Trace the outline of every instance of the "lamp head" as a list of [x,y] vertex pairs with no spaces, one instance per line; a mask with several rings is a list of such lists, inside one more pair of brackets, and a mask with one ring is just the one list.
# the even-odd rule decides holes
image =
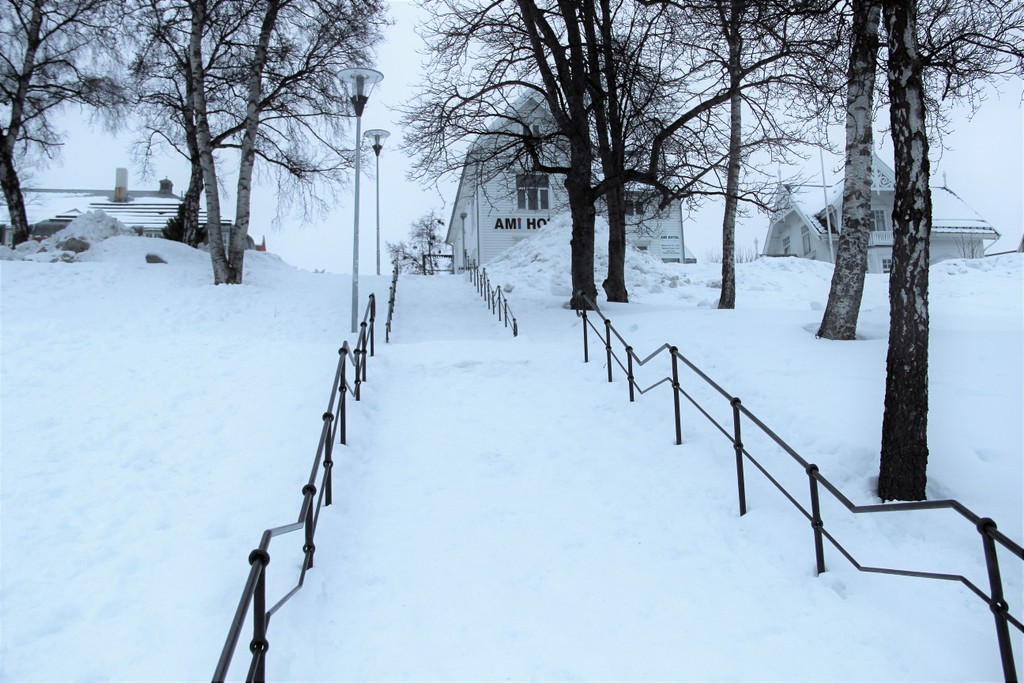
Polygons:
[[372,149],[373,149],[376,155],[378,158],[383,147],[383,143],[390,135],[389,131],[382,129],[372,129],[364,132],[364,138],[371,142]]
[[355,112],[357,117],[361,117],[365,106],[374,87],[383,78],[383,74],[377,70],[366,68],[349,68],[341,71],[338,76],[346,83]]

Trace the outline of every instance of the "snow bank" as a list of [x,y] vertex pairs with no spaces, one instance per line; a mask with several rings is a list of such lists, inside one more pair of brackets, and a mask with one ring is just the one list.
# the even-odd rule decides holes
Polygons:
[[[571,216],[562,214],[487,265],[486,269],[492,283],[504,285],[520,295],[524,293],[556,295],[567,299],[571,296]],[[630,302],[681,301],[705,308],[717,307],[721,285],[721,264],[691,264],[667,263],[627,243],[624,274]],[[737,283],[745,292],[760,293],[736,305],[743,306],[751,303],[775,308],[794,306],[822,309],[826,300],[832,271],[830,264],[795,258],[760,259],[752,263],[738,264],[736,269]],[[607,275],[609,230],[606,220],[598,216],[595,225],[595,282],[602,297],[601,286]]]
[[78,260],[77,255],[87,251],[93,246],[113,237],[120,236],[135,236],[135,232],[125,226],[118,220],[102,211],[98,210],[82,214],[75,218],[66,227],[50,237],[41,241],[30,240],[18,246],[14,252],[17,258],[27,260],[56,262],[60,261],[67,262]]
[[[571,245],[572,227],[570,214],[558,214],[547,224],[487,265],[486,269],[493,283],[513,286],[521,291],[550,294],[568,298],[572,294],[571,271]],[[674,288],[681,282],[689,282],[676,264],[667,264],[627,243],[626,251],[625,274],[626,284],[631,296],[660,292],[667,288]],[[608,244],[609,230],[605,218],[597,217],[595,224],[595,281],[599,287],[606,277],[608,264]]]
[[[316,565],[303,590],[272,619],[268,679],[284,680],[996,680],[1000,675],[990,611],[962,585],[859,574],[829,546],[826,574],[815,578],[808,522],[753,468],[748,468],[748,515],[737,516],[731,444],[691,407],[685,406],[682,447],[673,445],[671,401],[663,386],[629,404],[621,371],[609,385],[598,353],[582,364],[578,318],[558,305],[568,297],[569,223],[555,221],[488,268],[496,282],[512,284],[519,338],[500,327],[463,277],[402,277],[391,344],[379,337],[363,401],[350,403],[349,446],[335,448],[335,504],[321,516]],[[190,680],[211,675],[262,528],[294,520],[317,441],[340,342],[349,336],[348,276],[296,270],[271,254],[247,251],[245,285],[214,287],[208,254],[164,240],[110,234],[65,264],[2,261],[2,570],[0,574],[0,680]],[[829,282],[829,266],[795,259],[765,259],[737,266],[738,310],[715,311],[720,264],[662,264],[630,249],[626,274],[634,304],[607,305],[619,329],[643,352],[670,340],[857,502],[872,502],[877,467],[888,318],[886,277],[868,275],[858,342],[830,342],[813,338]],[[943,262],[932,268],[929,498],[955,497],[1021,539],[1023,258],[1018,254],[984,260]],[[987,586],[977,533],[938,514],[853,518],[823,496],[826,525],[865,563],[963,574]],[[294,585],[302,539],[282,537],[273,545],[269,595],[274,601]],[[743,442],[805,501],[807,475],[783,453],[772,451],[748,424]],[[1022,604],[1020,562],[1002,565],[1010,607]],[[389,278],[366,277],[360,291],[385,301]],[[244,638],[230,675],[244,676]],[[641,379],[651,383],[666,372],[652,362]],[[152,640],[153,615],[160,615],[162,643]],[[146,264],[150,252],[167,263]]]

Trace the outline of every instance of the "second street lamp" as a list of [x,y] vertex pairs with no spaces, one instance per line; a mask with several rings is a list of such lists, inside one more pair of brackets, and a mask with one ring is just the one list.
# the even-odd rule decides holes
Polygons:
[[359,226],[359,207],[361,160],[361,117],[374,85],[382,79],[383,75],[377,70],[365,68],[343,69],[338,76],[347,84],[350,95],[350,100],[356,113],[355,160],[353,247],[352,298],[351,311],[351,331],[356,334],[358,326]]
[[380,153],[383,147],[383,143],[390,135],[389,131],[382,129],[372,129],[364,132],[364,137],[373,144],[371,145],[376,157],[376,273],[379,277],[381,270],[380,218],[380,188],[379,159]]

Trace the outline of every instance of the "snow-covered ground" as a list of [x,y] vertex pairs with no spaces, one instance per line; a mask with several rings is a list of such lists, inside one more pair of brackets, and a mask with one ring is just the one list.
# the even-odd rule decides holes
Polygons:
[[[608,385],[599,344],[583,364],[580,320],[564,308],[569,293],[567,224],[558,220],[487,269],[505,287],[521,330],[516,339],[490,315],[465,276],[400,279],[392,344],[380,332],[362,402],[350,404],[349,446],[335,452],[335,504],[321,515],[316,563],[303,590],[272,619],[267,674],[271,680],[993,680],[1002,676],[988,607],[959,584],[860,574],[826,545],[827,572],[817,578],[808,522],[751,467],[747,472],[749,513],[737,516],[731,444],[693,408],[683,406],[683,446],[675,446],[670,393],[663,385],[630,405],[622,372]],[[270,254],[249,252],[244,286],[214,288],[208,255],[170,242],[82,230],[91,248],[74,256],[52,243],[0,263],[0,420],[0,680],[203,680],[211,676],[261,530],[295,520],[319,435],[339,345],[348,335],[349,277],[298,271]],[[631,251],[627,279],[633,303],[602,308],[641,355],[669,341],[776,431],[857,503],[873,502],[883,389],[887,315],[885,280],[869,275],[858,341],[838,343],[814,339],[831,276],[827,265],[792,259],[738,265],[738,308],[717,311],[719,266],[662,264]],[[1024,436],[1024,257],[1012,256],[937,264],[931,271],[930,498],[955,497],[1021,540]],[[825,525],[865,564],[960,573],[987,587],[978,534],[963,520],[942,512],[853,517],[824,497]],[[743,440],[799,500],[808,497],[804,471],[747,429]],[[296,580],[301,541],[283,538],[271,546],[270,597],[274,600]],[[1021,562],[1001,553],[1008,601],[1018,616],[1023,602]],[[729,411],[690,374],[682,381],[725,420]],[[388,279],[368,277],[359,288],[386,301]],[[667,374],[667,362],[637,372],[641,385]],[[244,635],[230,675],[242,678],[247,668]],[[1024,645],[1013,631],[1018,673]]]

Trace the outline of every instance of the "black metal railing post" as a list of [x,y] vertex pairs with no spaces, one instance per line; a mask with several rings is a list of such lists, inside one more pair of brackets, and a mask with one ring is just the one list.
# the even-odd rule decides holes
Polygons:
[[589,363],[588,327],[587,309],[585,305],[580,308],[580,314],[583,320],[583,338],[584,360],[585,363]]
[[681,424],[681,413],[679,392],[680,388],[678,365],[678,348],[672,345],[669,350],[670,351],[672,368],[672,382],[671,382],[673,398],[675,427],[676,445],[682,445]]
[[365,320],[359,324],[361,329],[360,338],[362,342],[360,353],[361,363],[361,381],[365,383],[367,376],[367,340],[368,336],[367,327],[367,323]]
[[816,464],[808,464],[806,470],[809,479],[811,506],[811,522],[814,535],[816,566],[816,573],[820,574],[826,571],[824,559],[823,540],[823,523],[820,513],[820,507],[818,483],[817,476],[819,469]]
[[330,506],[333,501],[332,483],[333,461],[333,443],[331,427],[334,417],[331,412],[325,412],[322,417],[324,424],[323,429],[325,433],[324,438],[324,456],[323,466],[325,471],[324,476],[324,481],[325,505]]
[[338,413],[339,419],[338,423],[339,439],[339,444],[343,445],[347,445],[346,434],[347,419],[346,410],[347,406],[346,399],[348,391],[348,386],[346,376],[348,360],[348,347],[346,345],[339,349],[341,367],[339,385],[339,395]]
[[734,428],[734,438],[733,440],[735,453],[739,507],[739,515],[743,517],[746,513],[745,484],[743,458],[743,445],[741,435],[741,417],[740,408],[741,402],[738,397],[734,397],[731,402],[733,410]]
[[989,518],[982,518],[978,523],[977,528],[982,538],[991,594],[990,608],[994,617],[1001,660],[1005,680],[1016,682],[1017,679],[1007,616],[1009,608],[1004,596],[1001,576],[995,542],[990,532],[997,529],[995,522]]
[[356,401],[361,401],[361,394],[362,372],[361,365],[363,361],[362,351],[357,347],[352,351],[354,363],[354,385],[353,394]]
[[316,491],[316,486],[312,484],[307,484],[303,486],[302,491],[304,498],[303,507],[305,514],[303,519],[305,536],[305,541],[303,547],[303,551],[305,555],[305,565],[307,569],[314,567],[314,558],[315,548],[314,537],[315,533],[313,509],[313,502]]
[[634,382],[633,361],[633,350],[632,346],[625,346],[625,352],[627,356],[627,379],[629,387],[629,398],[630,402],[635,402]]
[[608,381],[610,384],[613,380],[612,358],[611,341],[611,322],[609,319],[605,319],[605,343]]
[[261,548],[251,551],[249,559],[250,565],[257,563],[261,565],[256,584],[253,600],[253,638],[250,644],[250,650],[253,655],[253,661],[250,670],[250,680],[265,681],[265,665],[266,653],[269,647],[266,635],[267,626],[266,611],[266,568],[270,560],[269,553]]
[[370,298],[369,338],[370,354],[371,357],[375,356],[375,314],[376,310],[375,301],[375,295],[371,293]]

